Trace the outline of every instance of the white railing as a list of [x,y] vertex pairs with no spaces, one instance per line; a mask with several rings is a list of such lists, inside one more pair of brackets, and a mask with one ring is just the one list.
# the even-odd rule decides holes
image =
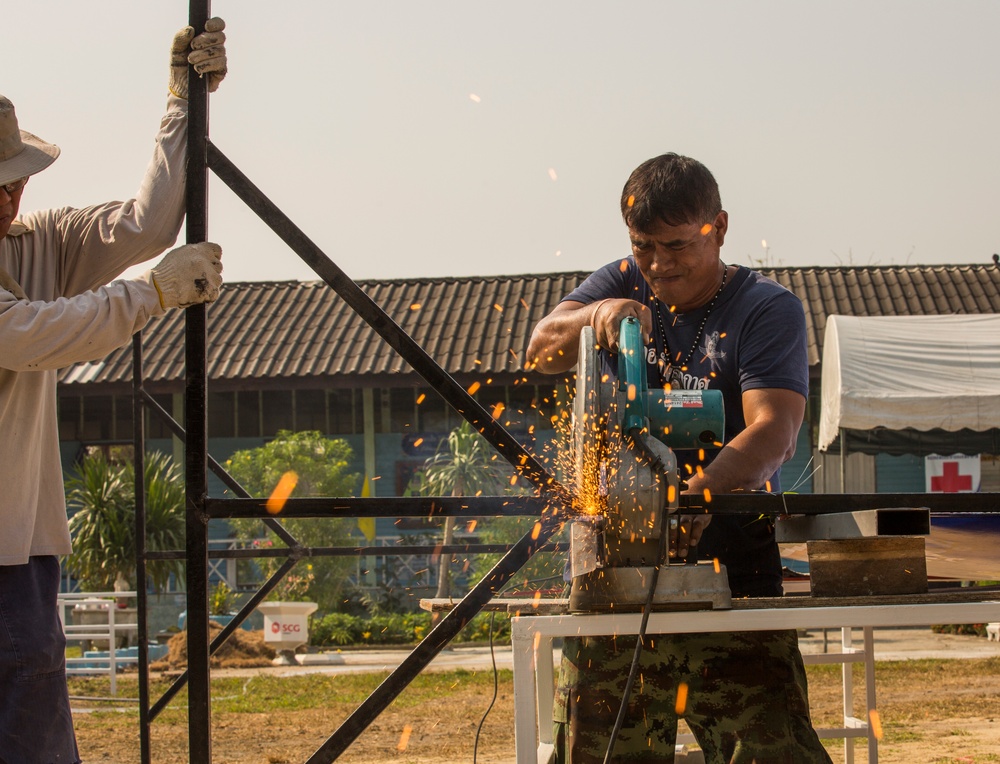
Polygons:
[[[116,694],[116,677],[119,664],[137,663],[138,657],[119,656],[116,649],[121,634],[136,633],[138,626],[135,620],[136,609],[122,609],[117,606],[118,598],[134,598],[137,592],[86,592],[62,593],[58,595],[58,611],[67,643],[79,643],[83,654],[88,645],[108,644],[107,656],[91,656],[66,659],[66,674],[83,674],[108,673],[110,678],[110,691],[112,695]],[[86,618],[90,623],[74,623],[74,613],[86,614]],[[69,618],[66,612],[68,607],[71,611]]]

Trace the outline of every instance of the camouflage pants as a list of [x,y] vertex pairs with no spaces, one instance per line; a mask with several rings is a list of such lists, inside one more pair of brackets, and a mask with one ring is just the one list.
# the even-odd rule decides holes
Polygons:
[[[708,764],[827,764],[831,761],[810,723],[806,677],[794,630],[724,634],[647,635],[625,722],[614,746],[613,762],[673,762],[678,718],[684,718],[697,739]],[[634,653],[635,635],[565,639],[554,710],[556,759],[559,764],[603,763]]]

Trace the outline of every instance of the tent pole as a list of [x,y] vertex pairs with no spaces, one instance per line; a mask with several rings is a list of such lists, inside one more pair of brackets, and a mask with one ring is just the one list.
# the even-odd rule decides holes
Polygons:
[[846,434],[843,428],[839,428],[840,442],[840,494],[846,494],[846,460],[847,456],[846,439]]

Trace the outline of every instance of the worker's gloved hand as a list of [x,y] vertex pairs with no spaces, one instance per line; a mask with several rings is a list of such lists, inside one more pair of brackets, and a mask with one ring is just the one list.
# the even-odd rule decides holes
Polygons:
[[188,26],[182,29],[175,35],[170,51],[170,71],[169,90],[176,96],[187,100],[189,93],[188,82],[189,62],[199,75],[208,77],[207,84],[207,92],[214,92],[227,73],[227,59],[225,45],[225,22],[220,18],[215,17],[208,20],[205,25],[205,32],[196,36],[193,27]]
[[197,304],[216,301],[220,293],[222,282],[221,246],[213,243],[205,242],[181,246],[167,253],[163,258],[150,272],[150,279],[158,294],[161,306],[165,309],[176,307],[184,308]]

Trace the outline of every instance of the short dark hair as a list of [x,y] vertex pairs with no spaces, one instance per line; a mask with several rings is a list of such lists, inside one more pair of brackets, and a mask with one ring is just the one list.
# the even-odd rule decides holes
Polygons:
[[621,200],[621,210],[624,221],[629,228],[646,234],[658,220],[671,225],[711,222],[722,210],[721,198],[716,180],[706,166],[696,160],[673,153],[667,153],[644,162],[632,172],[623,189]]

